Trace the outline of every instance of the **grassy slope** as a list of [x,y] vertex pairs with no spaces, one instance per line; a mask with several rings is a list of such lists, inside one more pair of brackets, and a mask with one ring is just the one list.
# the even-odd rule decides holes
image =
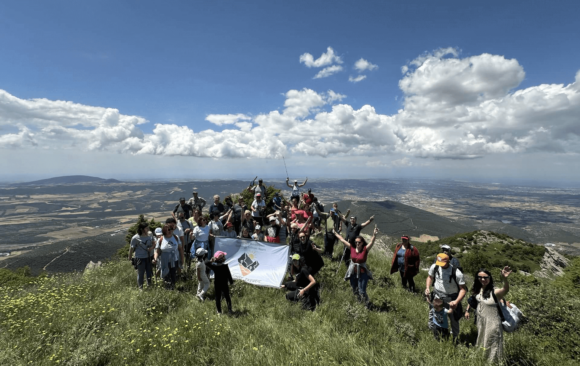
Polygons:
[[[136,274],[128,262],[112,261],[102,268],[84,275],[75,274],[39,279],[35,285],[22,288],[0,287],[0,349],[0,365],[45,364],[95,365],[100,364],[210,364],[281,365],[338,364],[433,365],[443,362],[447,365],[484,365],[477,348],[461,345],[455,348],[449,343],[436,343],[427,329],[427,306],[420,297],[404,292],[396,275],[389,276],[390,260],[378,249],[371,252],[369,262],[376,278],[369,285],[369,295],[377,310],[371,311],[354,301],[349,285],[343,281],[344,265],[335,277],[338,262],[328,261],[318,277],[323,285],[322,304],[315,312],[305,311],[285,300],[283,291],[256,287],[238,281],[232,288],[235,317],[216,316],[214,301],[198,302],[192,295],[194,283],[186,283],[182,292],[156,288],[142,292],[136,289]],[[506,350],[510,363],[554,365],[574,364],[570,357],[578,356],[578,350],[562,352],[536,321],[531,323],[514,334],[506,335]],[[570,336],[580,306],[577,300],[570,299],[567,303],[558,305],[563,318],[559,326]],[[523,301],[530,298],[529,287],[536,286],[543,291],[551,287],[540,283],[528,284],[512,290],[516,302],[529,312],[536,301]],[[462,321],[462,339],[467,342],[477,335],[472,322]],[[424,287],[425,274],[421,273],[416,280],[420,288]],[[336,257],[341,248],[336,248]]]

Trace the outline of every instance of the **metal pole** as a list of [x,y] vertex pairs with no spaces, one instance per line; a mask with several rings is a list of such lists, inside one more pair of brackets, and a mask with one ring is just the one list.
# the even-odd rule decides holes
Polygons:
[[285,164],[285,169],[287,174],[287,178],[289,178],[289,176],[285,162],[285,159],[283,155],[284,166]]

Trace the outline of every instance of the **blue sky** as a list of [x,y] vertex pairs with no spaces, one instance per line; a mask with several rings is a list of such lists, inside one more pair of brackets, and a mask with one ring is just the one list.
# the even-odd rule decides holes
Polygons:
[[[232,126],[213,124],[206,120],[207,115],[243,114],[251,119],[277,110],[283,113],[289,90],[311,90],[319,94],[333,91],[346,97],[316,105],[307,116],[298,116],[299,123],[307,118],[318,124],[316,113],[330,112],[335,104],[344,103],[356,110],[370,104],[379,115],[394,116],[405,106],[406,97],[422,92],[401,89],[399,82],[403,77],[401,68],[422,55],[431,55],[433,60],[462,59],[488,54],[515,61],[526,74],[513,83],[506,83],[509,93],[546,84],[572,84],[580,67],[579,1],[515,1],[468,4],[464,1],[350,2],[324,1],[182,2],[118,1],[12,1],[3,3],[0,13],[0,89],[20,100],[42,98],[52,101],[68,101],[79,105],[117,109],[123,116],[138,116],[148,121],[139,125],[140,133],[151,134],[156,124],[185,126],[196,133],[208,129],[219,132]],[[382,156],[373,167],[381,167],[388,174],[429,175],[440,168],[460,178],[467,175],[460,160],[476,158],[471,162],[485,170],[485,164],[520,159],[519,165],[539,160],[530,156],[541,154],[541,160],[577,161],[577,121],[567,116],[562,123],[575,136],[566,138],[566,145],[553,136],[554,143],[520,143],[532,133],[518,135],[519,144],[506,142],[513,149],[497,149],[498,136],[506,136],[506,132],[481,138],[496,147],[458,149],[451,147],[438,151],[401,146],[399,142],[379,146]],[[370,162],[376,155],[351,147],[321,156],[295,146],[297,141],[281,138],[284,148],[269,146],[270,155],[285,154],[306,172],[315,171],[310,165],[348,160]],[[57,146],[83,146],[86,142],[38,142],[27,145],[7,136],[0,155],[37,156],[21,162],[27,166],[38,164],[38,151],[51,150],[47,154],[59,159]],[[92,161],[102,159],[109,154],[120,155],[118,169],[93,171],[95,175],[139,176],[140,172],[128,168],[141,158],[142,147],[126,152],[103,145],[86,152]],[[307,52],[317,59],[329,46],[340,59],[341,71],[325,78],[312,79],[321,68],[308,67],[298,59]],[[25,126],[37,136],[46,135],[42,123],[28,124],[29,113],[15,119],[0,107],[0,135],[15,134]],[[86,166],[86,156],[79,157],[66,167],[41,164],[38,175],[68,174]],[[220,169],[235,171],[239,158],[221,149],[209,156]],[[193,157],[194,164],[207,164],[209,159],[193,147],[181,155]],[[354,69],[355,62],[362,58],[379,67],[360,73]],[[34,175],[28,170],[7,166],[8,174],[16,179]],[[164,152],[162,161],[174,166],[182,166],[181,159]],[[400,137],[399,129],[415,122],[402,119],[392,133]],[[436,57],[436,50],[452,47],[456,52]],[[509,65],[505,62],[491,77],[497,78]],[[354,84],[348,78],[366,74],[367,78]],[[75,129],[92,130],[91,123],[79,123]],[[562,178],[580,180],[562,169]],[[495,91],[489,98],[499,100],[504,96]],[[489,91],[489,85],[476,92],[483,95]],[[360,138],[359,145],[369,145],[369,141]],[[50,118],[48,124],[57,125],[60,121]],[[529,178],[543,178],[539,174],[530,174]],[[406,142],[414,131],[406,131]],[[362,177],[372,174],[356,170]],[[250,153],[247,158],[264,158]],[[329,144],[344,144],[333,140]]]

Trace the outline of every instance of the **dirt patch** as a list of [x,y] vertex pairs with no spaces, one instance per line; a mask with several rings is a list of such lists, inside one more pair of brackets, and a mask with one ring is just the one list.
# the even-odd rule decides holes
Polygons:
[[413,241],[425,243],[429,241],[430,241],[434,242],[439,240],[439,238],[438,236],[434,236],[423,234],[418,237],[411,237],[411,241]]

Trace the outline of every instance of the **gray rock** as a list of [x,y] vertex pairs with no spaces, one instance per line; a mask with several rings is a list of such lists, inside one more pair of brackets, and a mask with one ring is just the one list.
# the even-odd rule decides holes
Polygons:
[[102,266],[102,262],[100,261],[96,262],[90,261],[86,266],[84,272],[88,272],[94,269],[98,268]]

